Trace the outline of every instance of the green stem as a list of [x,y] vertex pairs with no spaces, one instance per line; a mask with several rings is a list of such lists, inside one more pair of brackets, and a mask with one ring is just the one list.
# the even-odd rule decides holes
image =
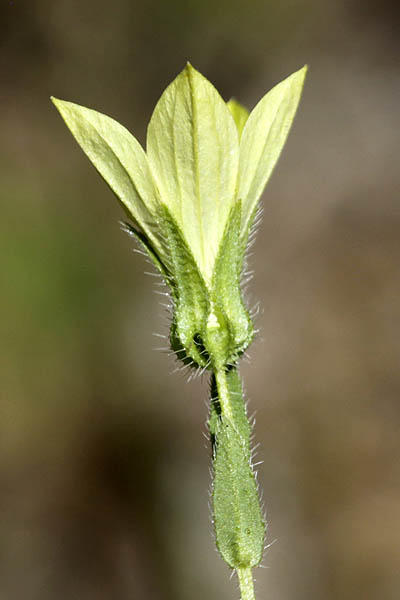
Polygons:
[[239,581],[241,596],[241,600],[255,600],[253,580],[251,568],[243,568],[241,569],[237,569],[237,572]]
[[214,374],[218,405],[212,408],[209,426],[215,441],[214,470],[214,490],[213,494],[214,520],[217,545],[225,561],[237,571],[241,594],[241,600],[255,600],[252,573],[252,568],[261,561],[265,528],[259,505],[257,490],[250,464],[250,429],[245,408],[239,376],[235,369],[228,371],[224,368],[214,368]]
[[218,398],[220,403],[221,411],[222,415],[229,419],[230,421],[234,421],[232,410],[231,401],[231,396],[228,388],[227,379],[227,374],[225,368],[217,369],[217,367],[214,371],[215,380],[218,392]]

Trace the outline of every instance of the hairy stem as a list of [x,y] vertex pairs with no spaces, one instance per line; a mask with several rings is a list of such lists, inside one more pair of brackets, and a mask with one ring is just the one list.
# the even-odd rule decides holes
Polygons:
[[234,423],[232,408],[232,397],[230,391],[228,387],[227,377],[227,373],[225,369],[216,369],[214,372],[218,398],[222,415]]
[[209,426],[213,448],[213,465],[214,469],[213,498],[214,523],[217,545],[222,557],[238,574],[242,600],[254,600],[254,592],[251,568],[259,564],[262,557],[265,529],[265,525],[262,517],[254,474],[251,465],[250,441],[251,429],[247,417],[240,379],[237,369],[214,369],[212,384],[212,396]]
[[253,580],[251,568],[244,568],[240,569],[237,569],[238,576],[241,595],[241,600],[255,600]]

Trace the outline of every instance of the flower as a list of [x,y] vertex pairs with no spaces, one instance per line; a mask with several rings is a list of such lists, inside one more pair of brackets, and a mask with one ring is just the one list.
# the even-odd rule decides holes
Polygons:
[[213,85],[189,63],[165,90],[155,108],[148,127],[146,153],[135,138],[121,125],[109,117],[73,103],[51,98],[80,146],[117,196],[133,223],[133,230],[170,286],[175,304],[175,315],[172,326],[172,346],[197,364],[207,365],[217,360],[226,364],[237,359],[251,341],[252,327],[241,296],[240,277],[245,249],[260,197],[282,150],[298,105],[306,71],[306,66],[277,85],[261,99],[251,113],[234,100],[225,103]]

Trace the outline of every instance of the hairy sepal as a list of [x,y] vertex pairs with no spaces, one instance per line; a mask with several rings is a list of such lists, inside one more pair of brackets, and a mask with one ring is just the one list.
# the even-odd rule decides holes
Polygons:
[[[240,280],[244,257],[244,246],[240,239],[241,217],[241,203],[237,202],[231,210],[215,265],[212,283],[211,297],[214,310],[219,316],[218,328],[208,328],[207,343],[208,347],[214,347],[212,353],[216,360],[216,367],[235,363],[251,342],[253,337],[253,326],[247,309],[243,300]],[[225,331],[224,345],[218,344],[219,327]]]
[[207,285],[193,256],[183,233],[167,207],[163,206],[163,228],[170,251],[169,262],[172,275],[168,281],[171,289],[175,307],[170,337],[172,348],[185,363],[200,367],[219,368],[236,363],[238,359],[251,342],[253,335],[253,328],[251,320],[242,298],[240,280],[244,249],[240,239],[241,207],[239,202],[231,210],[217,256],[211,286]]
[[167,207],[163,206],[163,226],[170,253],[170,259],[173,278],[170,282],[174,304],[174,313],[170,335],[171,345],[177,356],[186,363],[204,367],[207,363],[207,358],[203,344],[203,338],[209,310],[209,298],[207,288],[189,248],[175,220],[172,216]]

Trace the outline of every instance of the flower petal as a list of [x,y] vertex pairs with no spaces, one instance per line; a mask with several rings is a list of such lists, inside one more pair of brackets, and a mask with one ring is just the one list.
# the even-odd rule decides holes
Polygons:
[[235,99],[233,98],[226,103],[233,117],[236,124],[238,130],[239,138],[240,139],[245,125],[249,116],[249,111]]
[[232,115],[213,85],[189,64],[167,88],[157,104],[148,127],[147,150],[151,170],[159,190],[161,202],[165,203],[179,226],[206,282],[210,283],[214,263],[232,205],[235,199],[239,154],[238,135]]
[[287,137],[299,103],[307,67],[303,67],[276,86],[262,98],[250,114],[243,131],[240,147],[239,179],[238,184],[238,196],[241,200],[243,208],[242,225],[242,237],[246,237],[254,216],[258,201],[278,159]]
[[158,251],[163,255],[162,241],[157,234],[156,216],[158,203],[157,194],[152,178],[146,155],[140,144],[130,133],[127,129],[111,118],[98,112],[73,103],[52,98],[53,102],[59,111],[69,129],[82,149],[117,196],[129,215],[146,235]]

